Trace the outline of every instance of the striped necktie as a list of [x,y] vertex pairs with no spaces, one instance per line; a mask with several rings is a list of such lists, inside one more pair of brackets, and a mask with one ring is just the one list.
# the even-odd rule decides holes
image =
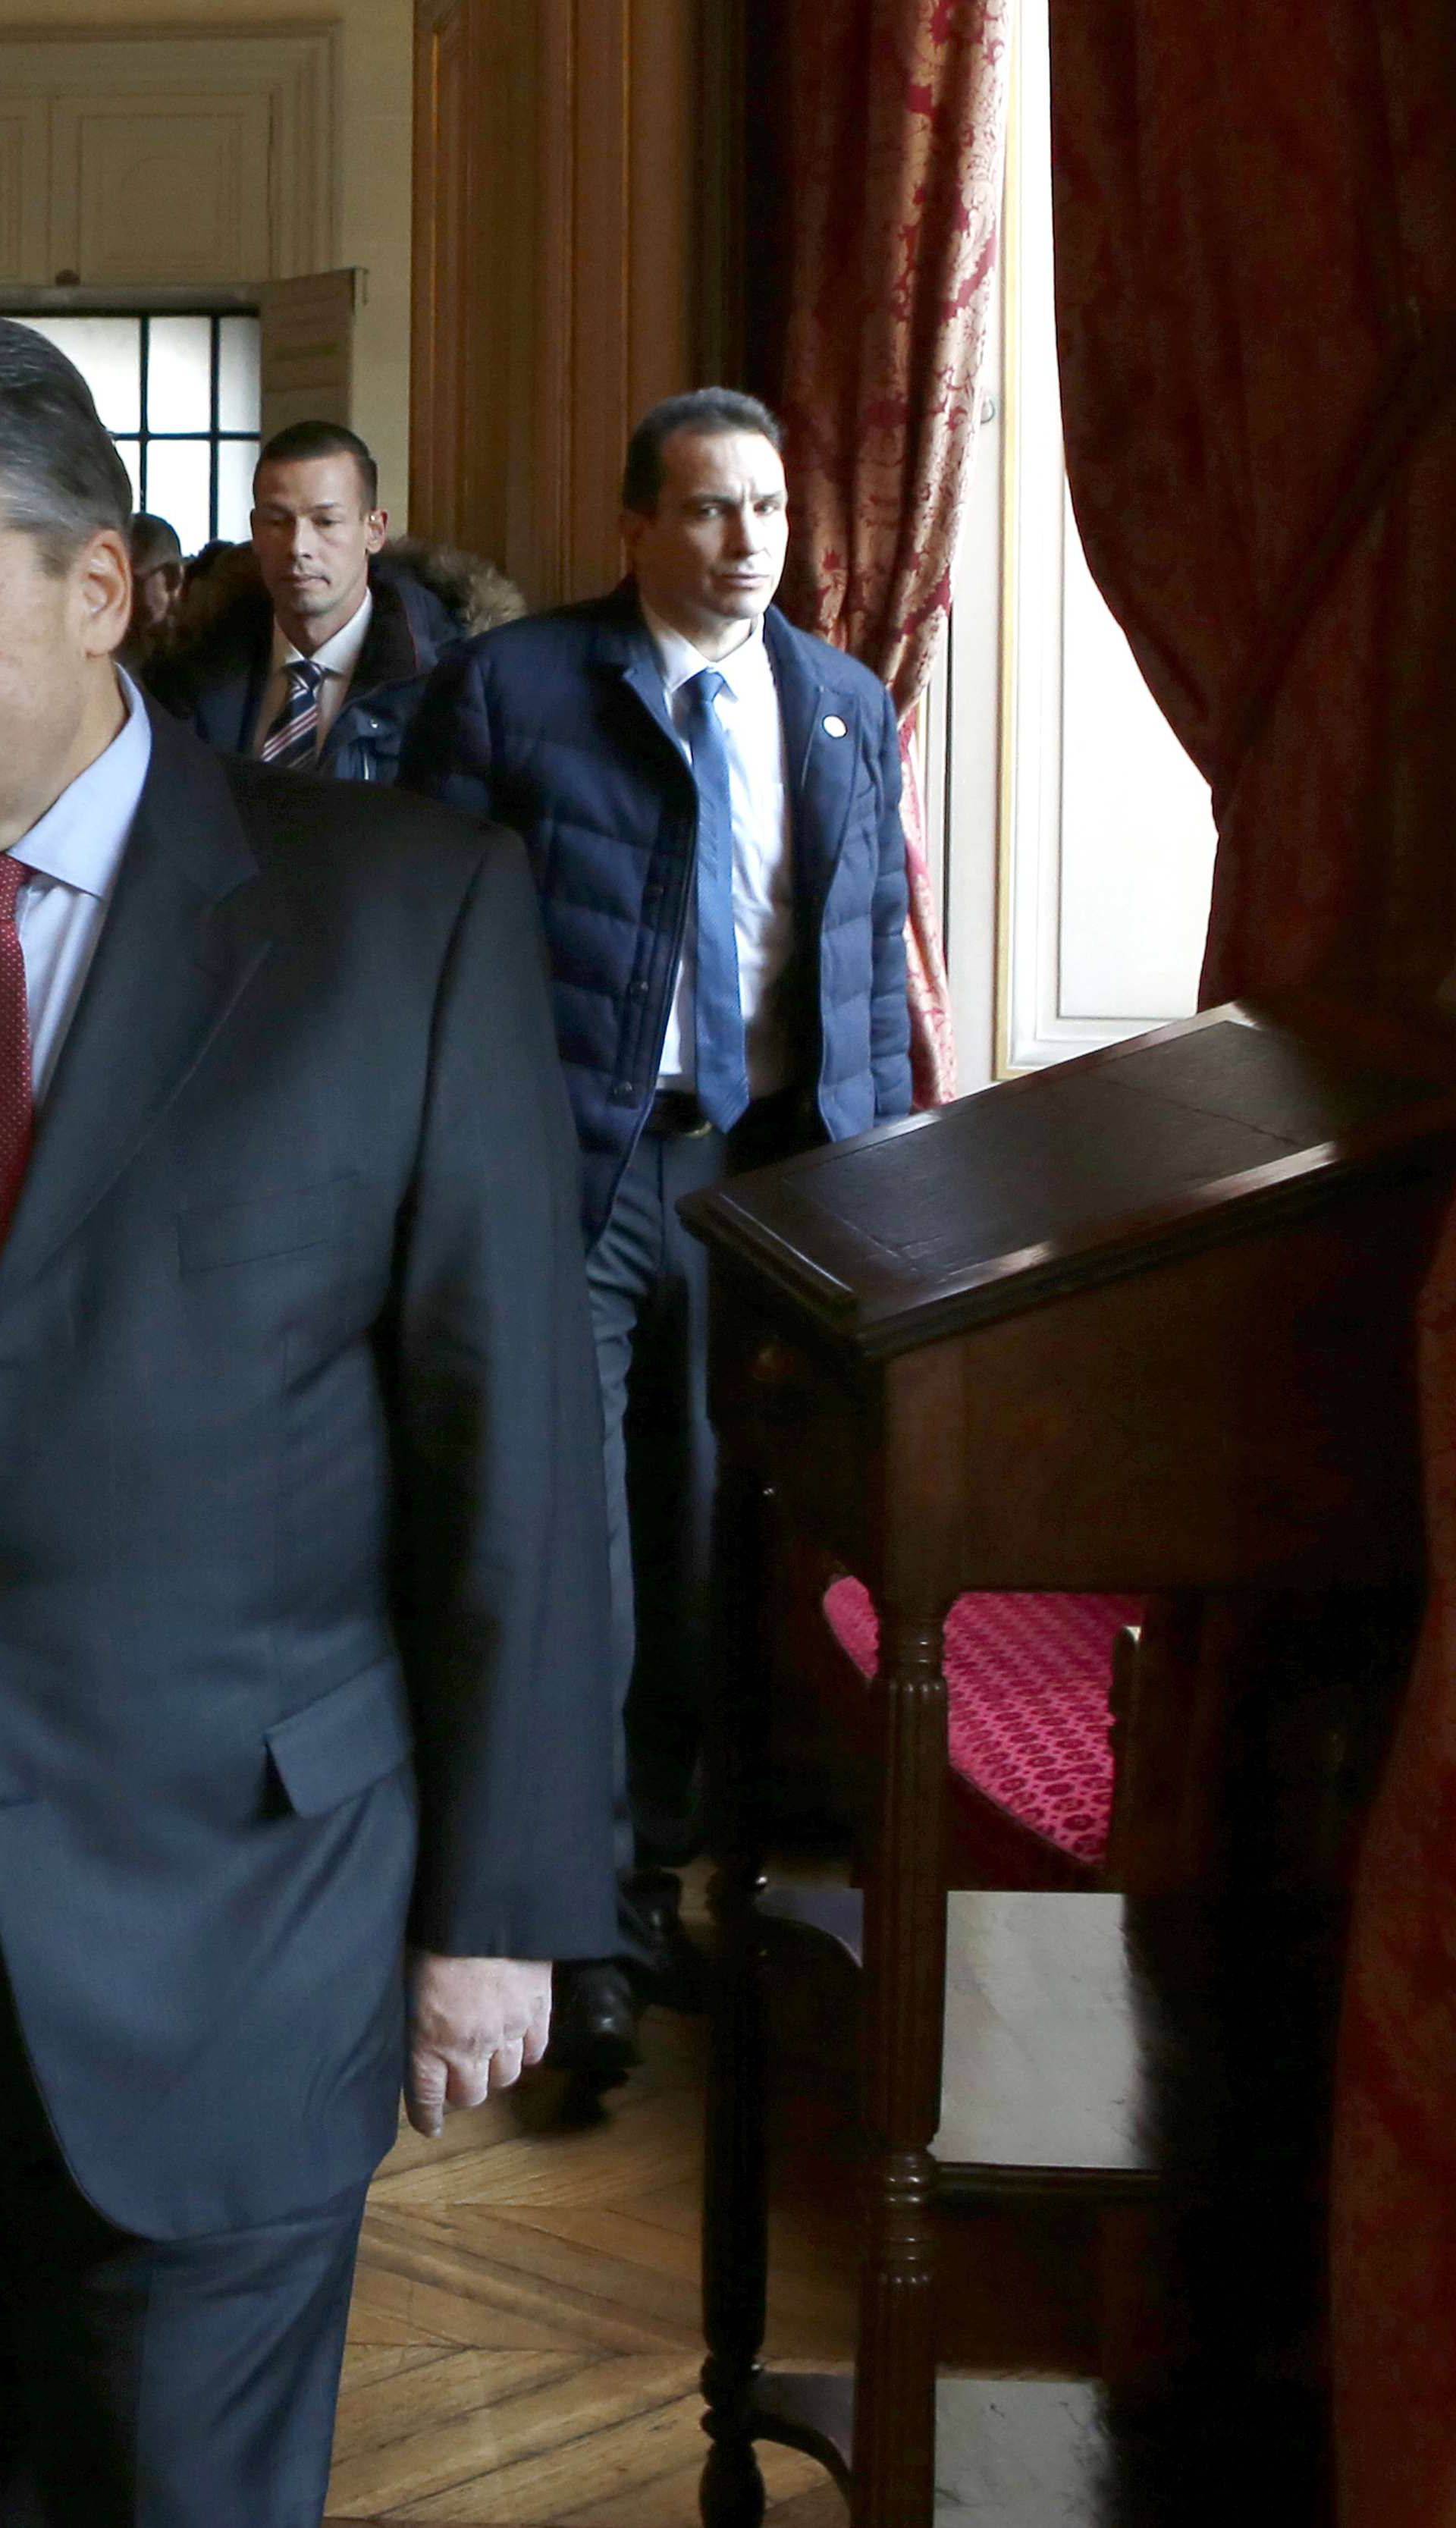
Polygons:
[[741,1006],[733,898],[734,843],[729,766],[725,737],[713,705],[726,680],[711,667],[701,670],[682,687],[689,705],[685,724],[699,803],[696,861],[695,1087],[701,1112],[721,1132],[729,1131],[750,1101],[745,1029]]
[[277,767],[299,767],[313,761],[319,742],[319,693],[326,670],[314,661],[298,659],[287,661],[288,691],[285,703],[267,731],[260,753],[261,762]]
[[0,1238],[5,1235],[23,1183],[29,1155],[33,1121],[32,1062],[27,1004],[26,972],[16,917],[19,888],[32,872],[10,852],[0,853]]

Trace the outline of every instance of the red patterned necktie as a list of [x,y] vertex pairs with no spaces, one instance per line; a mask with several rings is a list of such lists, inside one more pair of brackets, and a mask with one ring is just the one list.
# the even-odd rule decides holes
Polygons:
[[31,1053],[25,960],[16,921],[18,891],[30,872],[11,852],[0,853],[0,1238],[7,1232],[25,1174],[32,1137],[33,1101]]

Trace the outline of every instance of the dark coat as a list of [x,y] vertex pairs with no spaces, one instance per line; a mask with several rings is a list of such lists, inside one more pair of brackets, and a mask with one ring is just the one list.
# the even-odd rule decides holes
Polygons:
[[[316,770],[338,779],[390,785],[397,776],[400,755],[431,672],[468,634],[522,610],[518,594],[489,565],[414,542],[388,547],[369,569],[375,609],[348,692],[320,751]],[[247,547],[225,568],[216,598],[206,597],[198,622],[183,625],[146,672],[152,694],[209,744],[228,753],[250,754],[271,662],[274,616]]]
[[393,2136],[401,2064],[403,1935],[451,1954],[603,1955],[615,1944],[599,1417],[576,1216],[577,1156],[554,1055],[532,888],[517,842],[413,801],[221,762],[156,711],[153,761],[99,947],[62,1055],[0,1267],[0,1945],[40,2090],[77,2182],[115,2224],[157,2238],[272,2222],[365,2178]]
[[[450,657],[433,678],[407,749],[401,779],[429,794],[495,816],[524,835],[542,901],[551,964],[556,1033],[585,1160],[585,1222],[589,1239],[598,1233],[652,1098],[688,910],[696,846],[697,796],[690,767],[667,713],[655,653],[630,582],[607,598],[495,629]],[[910,1094],[904,933],[907,900],[897,730],[887,690],[867,669],[770,609],[764,625],[785,729],[794,842],[797,999],[804,1036],[801,1073],[826,1133],[837,1140],[908,1112]]]

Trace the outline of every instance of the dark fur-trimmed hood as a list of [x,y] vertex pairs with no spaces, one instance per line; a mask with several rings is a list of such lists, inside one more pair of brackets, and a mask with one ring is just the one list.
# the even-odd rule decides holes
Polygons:
[[526,614],[526,602],[520,591],[494,562],[460,550],[406,536],[391,540],[378,556],[380,565],[396,572],[409,572],[441,602],[463,637],[470,637]]
[[[441,644],[461,640],[526,613],[525,601],[517,587],[490,560],[419,538],[401,537],[388,543],[370,565],[373,584],[419,591],[427,602],[423,611]],[[185,670],[200,658],[228,650],[255,624],[264,590],[252,545],[240,544],[220,555],[185,595],[163,649],[153,656],[152,665]]]

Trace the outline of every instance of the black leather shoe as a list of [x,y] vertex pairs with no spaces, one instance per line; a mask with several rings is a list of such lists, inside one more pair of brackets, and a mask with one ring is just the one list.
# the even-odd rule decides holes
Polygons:
[[620,1881],[620,1902],[623,1923],[632,1936],[634,1954],[624,1961],[641,2007],[661,2006],[688,2015],[699,2015],[706,2008],[707,1976],[704,1957],[683,1928],[680,1918],[681,1882],[666,1870],[638,1871]]
[[598,2092],[620,2085],[641,2059],[637,2041],[638,2002],[633,1984],[621,1964],[613,1960],[568,1962],[554,1968],[552,2025],[546,2062],[570,2074],[576,2081]]

